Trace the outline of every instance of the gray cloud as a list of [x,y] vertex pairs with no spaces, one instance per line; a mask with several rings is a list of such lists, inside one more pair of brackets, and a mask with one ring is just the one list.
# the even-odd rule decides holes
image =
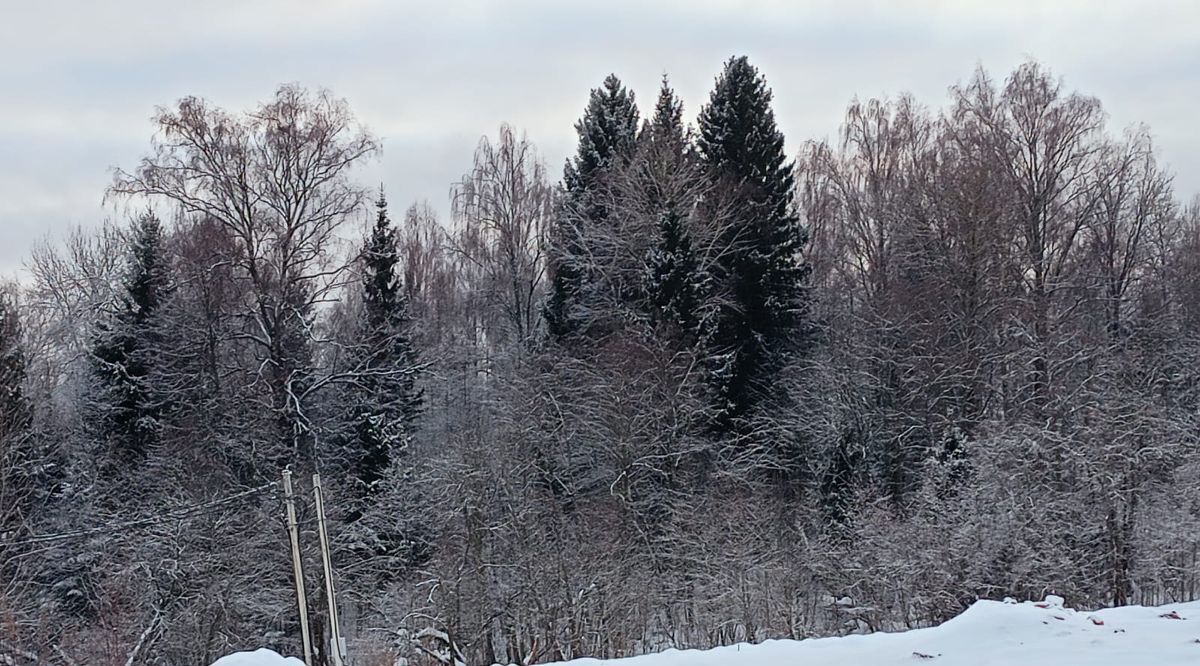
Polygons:
[[70,226],[95,224],[115,212],[100,205],[111,166],[131,166],[148,146],[152,109],[193,93],[230,109],[247,109],[284,81],[327,87],[348,99],[362,121],[385,140],[383,158],[360,173],[365,182],[384,181],[397,208],[425,198],[444,211],[450,185],[468,168],[477,139],[506,121],[527,130],[555,173],[574,143],[572,127],[591,89],[610,71],[620,74],[649,108],[661,74],[668,72],[694,117],[725,57],[744,52],[764,71],[776,92],[776,112],[793,150],[805,139],[833,136],[849,98],[910,92],[933,108],[943,104],[947,87],[967,78],[978,63],[999,78],[1028,56],[1045,62],[1072,87],[1102,99],[1115,129],[1136,122],[1148,123],[1184,197],[1200,191],[1200,137],[1192,124],[1200,83],[1200,48],[1194,34],[1200,7],[1190,2],[836,2],[731,1],[566,3],[518,2],[399,3],[369,0],[330,2],[291,0],[164,3],[136,0],[105,3],[48,1],[8,9],[0,34],[0,273],[12,275],[38,238],[61,236]]

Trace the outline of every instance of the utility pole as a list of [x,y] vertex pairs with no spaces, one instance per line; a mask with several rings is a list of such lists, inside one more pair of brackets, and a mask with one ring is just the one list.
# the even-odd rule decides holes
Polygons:
[[288,528],[291,545],[294,574],[303,646],[304,664],[313,664],[312,657],[312,650],[303,572],[299,541],[299,537],[296,513],[291,484],[291,472],[288,468],[282,471],[282,481],[285,498]]
[[336,592],[331,561],[319,474],[313,474],[313,489],[318,521],[318,531],[321,549],[329,612],[330,634],[330,653],[332,666],[343,666],[345,658],[344,649],[344,641],[341,635],[340,630],[336,598]]

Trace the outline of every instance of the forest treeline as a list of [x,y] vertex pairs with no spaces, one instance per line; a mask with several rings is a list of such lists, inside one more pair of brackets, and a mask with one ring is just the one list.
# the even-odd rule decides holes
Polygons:
[[[666,78],[646,106],[614,75],[592,90],[577,125],[578,146],[558,181],[524,133],[507,125],[483,139],[452,194],[448,220],[421,202],[402,210],[353,175],[381,146],[333,94],[289,85],[249,112],[231,112],[194,97],[158,110],[147,156],[116,171],[106,197],[139,213],[34,249],[27,280],[7,287],[0,303],[0,651],[19,664],[205,665],[234,649],[265,647],[300,655],[300,633],[278,481],[284,467],[295,470],[302,496],[316,470],[327,487],[343,624],[353,664],[522,663],[925,625],[950,618],[977,598],[1062,596],[1079,607],[1195,599],[1200,568],[1200,453],[1196,439],[1200,386],[1200,207],[1182,203],[1145,127],[1109,128],[1101,104],[1029,61],[999,80],[979,69],[934,110],[910,98],[852,100],[834,141],[808,141],[787,155],[765,77],[742,56],[728,60],[693,123]],[[328,640],[312,509],[300,517],[319,664]]]

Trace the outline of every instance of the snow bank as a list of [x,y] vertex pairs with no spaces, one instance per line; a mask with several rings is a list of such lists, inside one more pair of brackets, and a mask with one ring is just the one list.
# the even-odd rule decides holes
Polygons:
[[210,666],[305,666],[301,660],[290,657],[284,657],[269,649],[259,649],[252,652],[239,652],[220,658]]
[[[777,640],[754,645],[740,644],[708,650],[669,650],[658,654],[615,660],[581,659],[567,662],[562,666],[796,666],[804,663],[825,666],[911,666],[920,663],[932,666],[1143,666],[1176,666],[1200,664],[1200,601],[1154,608],[1134,606],[1086,612],[1065,608],[1060,597],[1049,597],[1044,601],[1023,603],[978,601],[962,614],[937,627],[898,633],[881,633],[799,641]],[[211,666],[304,666],[299,659],[282,657],[269,649],[223,656]]]
[[1014,665],[1029,666],[1168,666],[1200,664],[1200,601],[1154,608],[1132,606],[1083,613],[1064,607],[1060,597],[1049,597],[1043,603],[979,601],[957,617],[937,627],[898,633],[883,633],[798,641],[776,640],[754,645],[742,644],[701,651],[669,650],[659,654],[607,661],[584,659],[567,662],[570,666],[795,666],[799,664],[819,664],[823,666],[910,666],[918,663],[940,666]]

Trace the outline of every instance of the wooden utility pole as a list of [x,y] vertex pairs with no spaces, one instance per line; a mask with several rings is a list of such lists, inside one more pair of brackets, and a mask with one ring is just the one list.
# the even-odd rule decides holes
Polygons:
[[313,490],[318,521],[318,532],[320,541],[329,613],[330,635],[330,652],[332,666],[343,666],[345,658],[344,649],[344,643],[340,630],[336,598],[336,590],[333,575],[330,554],[319,474],[313,474]]
[[294,574],[303,646],[304,664],[313,664],[312,657],[312,649],[303,571],[300,549],[298,528],[291,482],[291,472],[288,468],[282,471],[282,481],[285,498],[288,528],[291,545]]

